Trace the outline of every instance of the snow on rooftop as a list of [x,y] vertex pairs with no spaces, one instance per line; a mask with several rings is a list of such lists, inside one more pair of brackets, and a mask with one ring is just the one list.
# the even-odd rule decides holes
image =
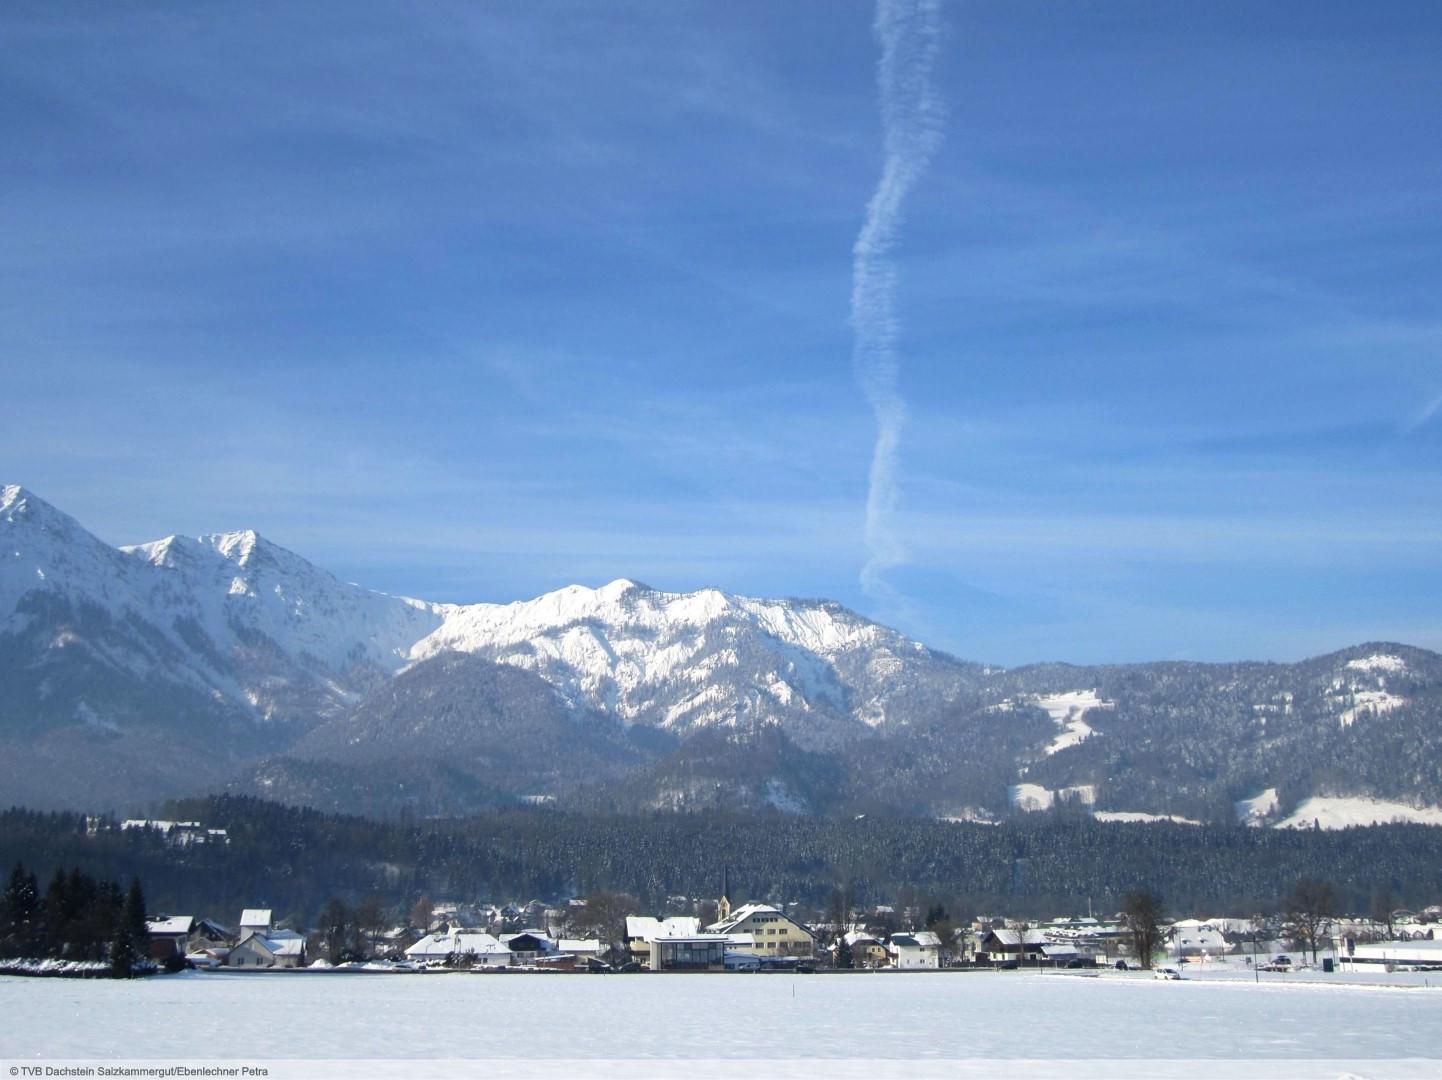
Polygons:
[[194,920],[192,916],[163,916],[145,920],[147,932],[153,935],[168,935],[189,934]]
[[476,956],[497,955],[511,952],[502,942],[491,934],[479,931],[457,930],[427,935],[406,950],[406,955],[413,959],[443,959],[451,955],[472,955]]
[[700,934],[700,919],[690,916],[672,916],[663,920],[648,916],[626,916],[626,931],[628,938],[637,938],[649,941],[667,938],[688,938]]

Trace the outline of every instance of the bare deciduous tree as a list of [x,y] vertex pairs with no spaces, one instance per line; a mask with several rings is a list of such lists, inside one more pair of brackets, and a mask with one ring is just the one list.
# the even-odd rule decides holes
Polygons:
[[1313,963],[1317,961],[1318,941],[1323,931],[1329,924],[1337,906],[1334,887],[1331,882],[1323,879],[1304,877],[1299,879],[1283,901],[1292,937],[1304,947],[1309,947]]
[[1152,967],[1153,955],[1161,943],[1163,936],[1161,925],[1162,917],[1162,904],[1160,898],[1152,891],[1145,889],[1136,889],[1127,893],[1123,901],[1122,920],[1128,931],[1134,955],[1145,970]]

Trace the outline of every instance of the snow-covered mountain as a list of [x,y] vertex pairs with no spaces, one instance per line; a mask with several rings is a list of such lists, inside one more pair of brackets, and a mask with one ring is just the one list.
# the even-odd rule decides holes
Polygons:
[[540,674],[577,710],[598,712],[624,722],[684,731],[701,727],[782,723],[800,742],[834,741],[886,723],[923,700],[939,707],[981,670],[937,653],[828,601],[758,601],[712,590],[669,595],[623,579],[597,589],[575,586],[515,604],[450,605],[388,596],[345,583],[252,532],[223,533],[110,548],[64,514],[17,486],[0,488],[0,521],[9,555],[0,571],[0,637],[25,640],[37,659],[78,652],[134,681],[175,682],[210,695],[253,723],[310,726],[354,704],[362,693],[408,665],[449,651],[474,654]]
[[662,593],[625,580],[594,589],[577,586],[514,604],[452,605],[387,596],[346,583],[249,531],[166,539],[116,549],[104,544],[71,518],[17,485],[0,488],[0,659],[8,678],[0,731],[42,741],[102,729],[117,739],[145,734],[231,758],[281,751],[314,727],[348,713],[368,693],[408,666],[454,651],[531,671],[553,687],[572,714],[681,734],[714,727],[745,729],[778,725],[799,744],[829,747],[953,700],[982,670],[937,653],[826,601],[758,601],[709,590],[687,595]]
[[1057,809],[1107,816],[1318,824],[1369,814],[1433,819],[1442,791],[1442,656],[1403,645],[1373,643],[1295,664],[1151,664],[1078,668],[1055,663],[1005,671],[956,660],[825,600],[758,600],[719,592],[665,593],[625,579],[507,604],[454,605],[387,596],[338,579],[249,531],[111,547],[22,487],[5,486],[0,503],[0,801],[39,806],[138,806],[160,796],[225,787],[338,809],[447,813],[529,797],[587,809],[772,806],[798,812],[888,811],[972,818]]
[[211,704],[202,711],[224,715],[227,725],[259,738],[266,725],[306,727],[355,703],[364,692],[405,665],[412,645],[443,622],[435,607],[350,586],[249,531],[192,538],[174,537],[119,550],[106,545],[66,515],[16,485],[0,488],[0,635],[7,657],[27,671],[52,671],[52,677],[35,682],[35,704],[54,722],[83,717],[113,727],[125,724],[130,711],[114,702],[74,693],[59,672],[83,669],[118,686],[199,695]]
[[447,650],[472,653],[538,673],[578,708],[593,710],[629,724],[641,724],[680,733],[713,727],[742,728],[779,724],[797,743],[831,746],[924,709],[937,710],[979,679],[981,668],[944,656],[828,601],[749,599],[710,589],[688,594],[664,593],[625,579],[594,589],[574,586],[522,603],[443,608],[444,624],[414,646],[411,655],[420,660]]

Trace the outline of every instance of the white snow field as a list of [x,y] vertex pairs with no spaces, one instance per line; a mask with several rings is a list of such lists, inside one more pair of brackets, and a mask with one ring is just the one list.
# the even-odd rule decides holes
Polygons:
[[1216,965],[1176,983],[1110,970],[1096,977],[1024,972],[573,976],[517,973],[478,975],[193,974],[128,982],[0,978],[0,1075],[112,1075],[160,1075],[165,1068],[266,1070],[267,1076],[713,1076],[1106,1077],[1442,1077],[1442,976],[1421,974],[1255,975],[1241,965]]

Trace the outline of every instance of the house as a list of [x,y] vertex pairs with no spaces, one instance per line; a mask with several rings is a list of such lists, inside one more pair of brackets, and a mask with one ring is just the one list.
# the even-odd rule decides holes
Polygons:
[[186,946],[187,952],[200,952],[208,950],[227,949],[235,943],[237,936],[226,928],[210,919],[194,920]]
[[272,930],[270,934],[264,935],[252,932],[230,951],[226,958],[227,966],[239,968],[296,968],[306,966],[306,941],[304,935],[291,930]]
[[633,960],[646,965],[651,970],[719,970],[725,968],[727,952],[754,952],[755,941],[750,935],[718,933],[713,929],[701,930],[697,918],[686,916],[676,916],[661,920],[646,916],[627,916],[627,946]]
[[674,916],[663,920],[648,916],[626,916],[626,945],[629,958],[635,962],[650,965],[653,942],[659,937],[673,938],[694,936],[700,933],[699,919],[688,916]]
[[479,931],[455,929],[427,935],[405,950],[405,957],[413,962],[434,966],[438,965],[500,968],[512,966],[515,957],[510,949],[491,934]]
[[225,829],[208,829],[198,822],[129,819],[121,823],[121,831],[140,830],[153,830],[161,834],[170,847],[185,848],[207,844],[224,846],[230,842]]
[[708,933],[701,933],[696,935],[665,937],[656,938],[651,944],[651,950],[648,966],[653,971],[671,970],[675,971],[724,969],[731,944],[727,936]]
[[891,961],[885,943],[874,935],[862,930],[854,930],[843,935],[843,939],[852,952],[852,967],[858,969],[874,969],[884,967]]
[[253,934],[264,936],[270,933],[273,927],[272,909],[244,909],[241,915],[238,935],[238,939],[242,940]]
[[810,929],[773,906],[764,904],[746,904],[724,916],[721,920],[705,929],[708,934],[731,935],[749,934],[753,939],[752,951],[764,957],[811,957],[815,950],[814,935]]
[[888,949],[893,967],[904,970],[915,970],[936,969],[940,967],[941,942],[938,935],[931,931],[892,934]]
[[152,959],[162,962],[183,958],[188,950],[188,942],[195,919],[191,916],[162,916],[146,918],[146,927],[150,942],[150,955]]
[[186,960],[194,969],[216,969],[227,965],[230,948],[225,948],[193,950],[187,953]]
[[575,939],[561,938],[556,940],[556,951],[558,955],[574,957],[577,961],[584,962],[592,959],[600,960],[605,952],[605,947],[599,939]]
[[231,931],[210,919],[194,919],[185,947],[186,960],[195,968],[216,968],[227,965],[229,952],[238,938]]
[[1061,967],[1078,961],[1085,963],[1087,959],[1074,944],[1049,942],[1041,947],[1042,961],[1051,965]]
[[976,962],[980,964],[991,963],[1040,963],[1043,958],[1042,948],[1049,943],[1044,933],[1037,929],[1028,929],[1021,931],[1009,928],[997,928],[986,932],[977,947]]
[[261,935],[253,933],[228,952],[225,961],[227,966],[238,968],[271,968],[277,966],[277,951],[270,948],[268,941]]
[[1186,919],[1173,924],[1171,934],[1171,951],[1179,958],[1215,957],[1227,953],[1231,948],[1220,929],[1211,923],[1193,919]]
[[537,929],[528,929],[518,933],[501,935],[500,942],[513,954],[515,964],[529,965],[553,955],[557,952],[557,943],[544,931]]

